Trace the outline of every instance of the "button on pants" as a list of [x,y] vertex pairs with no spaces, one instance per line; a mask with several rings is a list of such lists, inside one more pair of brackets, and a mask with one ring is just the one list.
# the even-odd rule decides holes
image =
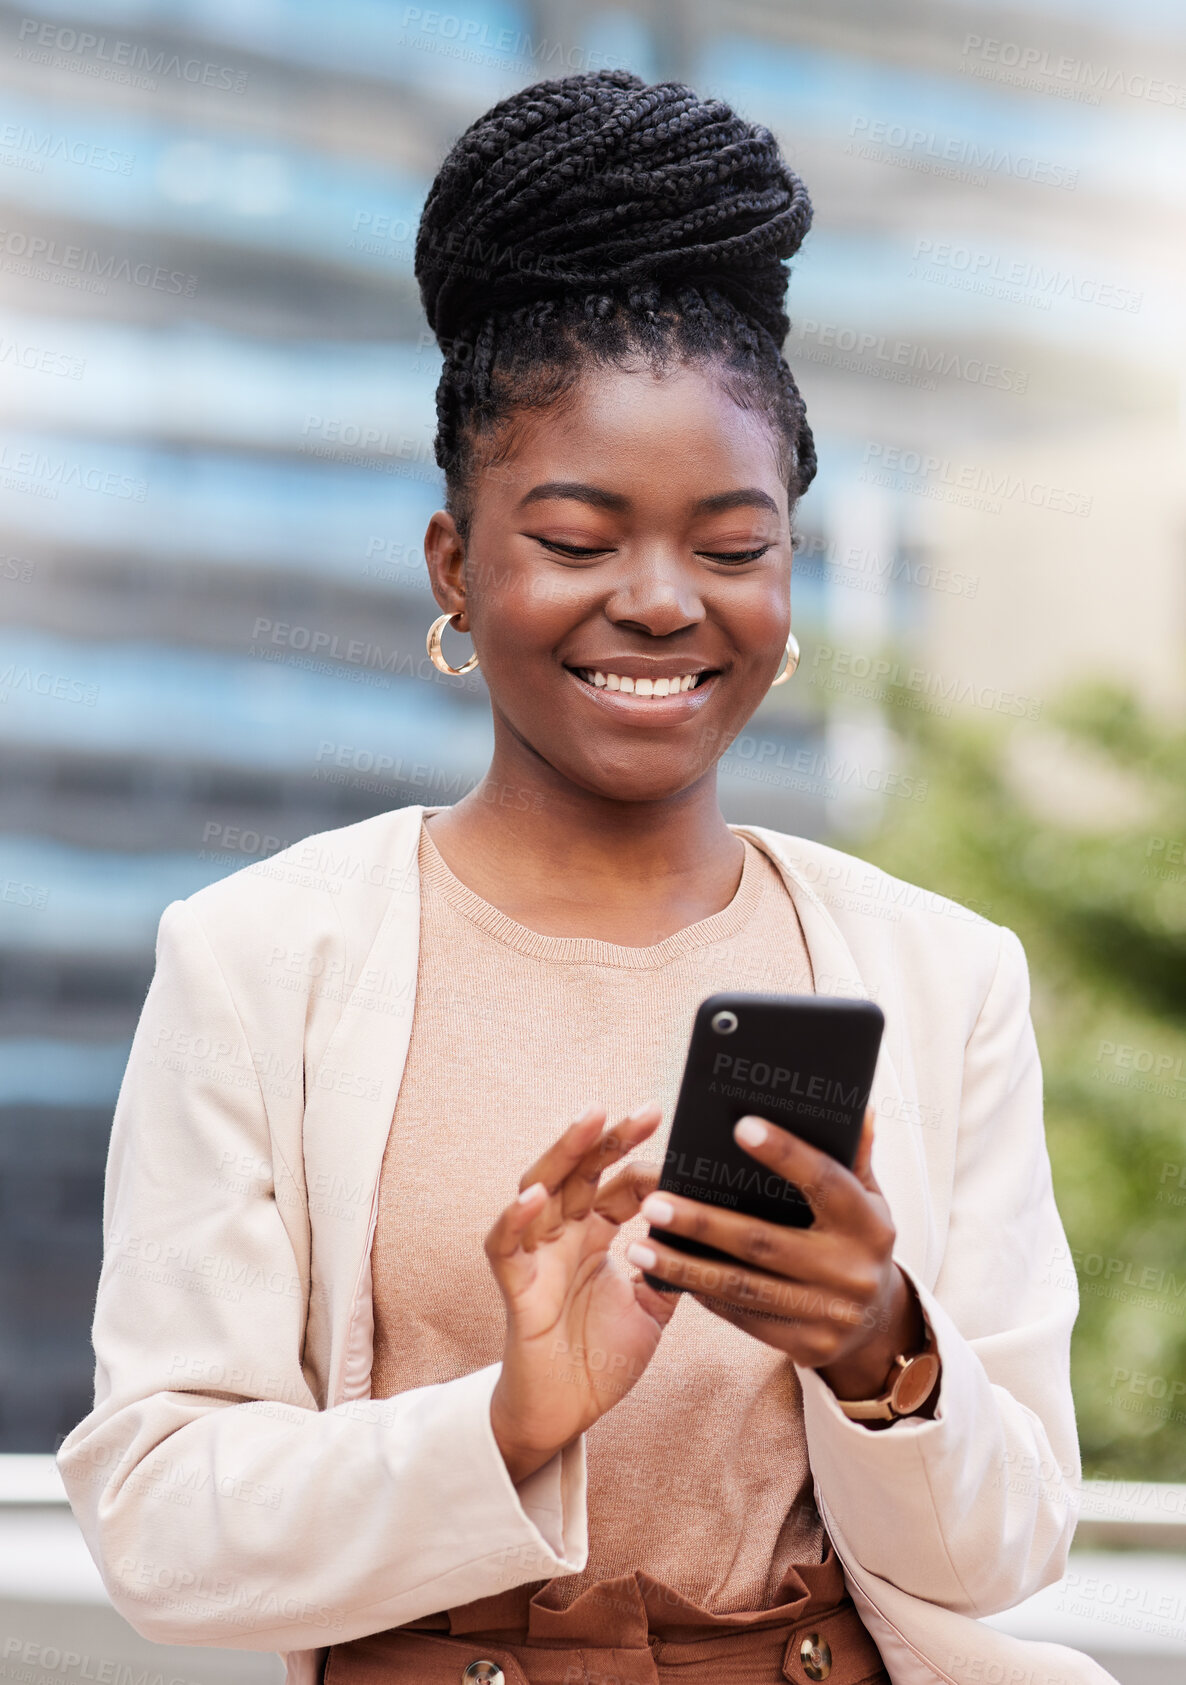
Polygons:
[[891,1685],[878,1651],[851,1602],[793,1625],[737,1632],[724,1631],[679,1642],[650,1635],[645,1644],[599,1647],[485,1640],[475,1633],[455,1636],[403,1627],[334,1647],[326,1670],[325,1685],[787,1685],[819,1685]]

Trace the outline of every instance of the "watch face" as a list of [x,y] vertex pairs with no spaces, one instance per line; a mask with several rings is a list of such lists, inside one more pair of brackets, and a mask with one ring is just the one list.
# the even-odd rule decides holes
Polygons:
[[912,1414],[925,1402],[933,1388],[939,1372],[940,1362],[937,1353],[925,1352],[915,1357],[904,1369],[892,1389],[891,1404],[895,1412],[905,1415]]

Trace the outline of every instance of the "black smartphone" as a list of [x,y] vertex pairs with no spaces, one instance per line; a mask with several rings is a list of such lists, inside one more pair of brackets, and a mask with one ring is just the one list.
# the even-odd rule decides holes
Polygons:
[[[733,1125],[749,1113],[783,1127],[850,1168],[857,1150],[884,1026],[884,1014],[873,1001],[843,997],[717,993],[698,1007],[658,1188],[787,1226],[806,1227],[814,1221],[810,1206],[795,1186],[766,1168],[734,1141]],[[651,1226],[663,1244],[694,1256],[736,1265],[739,1260],[715,1247]],[[644,1279],[659,1291],[686,1291],[644,1271]]]

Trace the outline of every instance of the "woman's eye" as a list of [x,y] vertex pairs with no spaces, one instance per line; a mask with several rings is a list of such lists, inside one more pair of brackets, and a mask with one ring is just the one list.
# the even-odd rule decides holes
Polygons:
[[538,537],[537,541],[546,548],[562,555],[576,559],[605,554],[608,547],[580,547]]
[[[584,559],[607,554],[612,549],[611,545],[588,547],[574,545],[537,536],[535,541],[550,551],[571,559]],[[753,549],[731,552],[699,552],[710,559],[726,563],[743,563],[758,559],[772,547],[769,542]]]
[[770,544],[765,544],[757,548],[745,551],[725,553],[701,552],[710,559],[728,563],[739,563],[758,559],[772,547]]

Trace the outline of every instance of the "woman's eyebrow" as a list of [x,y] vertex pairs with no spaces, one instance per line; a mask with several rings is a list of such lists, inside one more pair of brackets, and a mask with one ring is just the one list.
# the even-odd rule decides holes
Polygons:
[[517,507],[521,508],[535,501],[562,498],[572,499],[615,512],[622,512],[630,508],[630,498],[583,482],[553,481],[537,485],[529,490],[519,501]]
[[774,499],[761,489],[754,487],[714,494],[699,500],[695,506],[697,510],[707,512],[722,512],[737,507],[751,506],[765,508],[779,517],[780,511]]
[[[520,500],[517,507],[522,508],[533,502],[550,499],[565,498],[584,502],[596,507],[622,513],[630,508],[631,500],[627,497],[587,483],[567,481],[551,481],[534,486]],[[699,499],[693,507],[698,512],[717,513],[744,506],[761,507],[778,516],[780,512],[775,500],[760,488],[751,487],[717,493]]]

